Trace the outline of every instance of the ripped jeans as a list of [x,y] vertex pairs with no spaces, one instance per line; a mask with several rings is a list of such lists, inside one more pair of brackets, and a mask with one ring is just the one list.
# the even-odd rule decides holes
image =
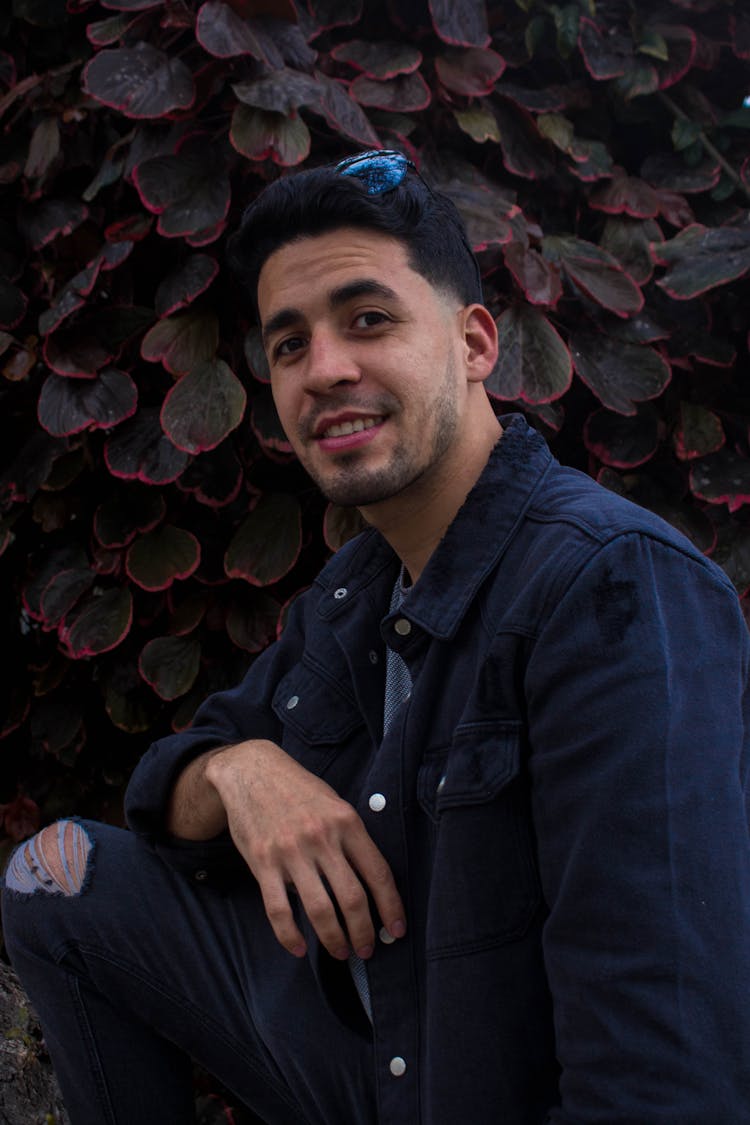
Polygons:
[[[187,1125],[195,1119],[191,1058],[215,1075],[269,1125],[375,1125],[372,1041],[367,1029],[347,1024],[328,985],[322,985],[320,967],[309,958],[295,959],[277,944],[266,919],[257,885],[250,874],[228,893],[178,875],[131,832],[95,822],[61,821],[20,845],[8,864],[3,891],[3,932],[11,961],[38,1014],[73,1125]],[[334,987],[353,988],[345,968]]]

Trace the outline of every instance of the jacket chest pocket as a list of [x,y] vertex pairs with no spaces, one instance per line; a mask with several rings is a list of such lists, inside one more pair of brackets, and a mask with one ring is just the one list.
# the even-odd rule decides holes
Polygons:
[[528,785],[521,771],[521,723],[504,721],[467,724],[457,728],[451,748],[429,754],[418,772],[418,798],[420,806],[433,822],[433,842],[426,934],[428,958],[446,957],[479,950],[520,938],[527,929],[542,899],[535,858]]
[[282,747],[310,771],[321,774],[344,746],[349,744],[354,737],[364,726],[363,718],[352,697],[316,669],[300,662],[279,683],[273,696],[272,707],[283,728]]

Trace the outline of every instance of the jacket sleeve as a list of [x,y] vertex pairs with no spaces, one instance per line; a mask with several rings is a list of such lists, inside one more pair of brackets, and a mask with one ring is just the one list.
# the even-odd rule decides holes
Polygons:
[[280,723],[273,709],[274,693],[281,678],[300,658],[304,644],[304,616],[307,594],[293,604],[283,636],[256,659],[241,682],[230,690],[212,694],[199,707],[189,728],[184,731],[155,741],[139,761],[129,781],[125,795],[125,815],[128,826],[161,854],[168,863],[184,873],[224,882],[245,868],[227,832],[215,840],[196,842],[178,840],[167,833],[165,826],[166,809],[172,789],[181,771],[193,760],[209,750],[251,738],[280,739]]
[[543,939],[561,1073],[561,1104],[549,1114],[550,1125],[724,1125],[750,1122],[750,846],[748,832],[747,672],[749,635],[734,592],[724,575],[707,560],[652,537],[634,533],[618,536],[586,562],[559,596],[537,639],[527,667],[526,694],[528,703],[533,810],[542,882],[549,913]]

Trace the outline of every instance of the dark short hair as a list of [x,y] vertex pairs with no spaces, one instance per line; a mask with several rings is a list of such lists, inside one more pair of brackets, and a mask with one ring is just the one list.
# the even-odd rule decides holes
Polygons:
[[270,183],[246,209],[239,228],[229,241],[227,253],[229,264],[247,288],[257,306],[257,282],[263,263],[278,249],[297,240],[330,232],[343,227],[364,228],[392,237],[404,245],[410,266],[434,287],[451,293],[465,305],[482,301],[481,282],[476,260],[469,246],[463,222],[455,205],[446,195],[432,190],[417,173],[410,171],[397,187],[376,195],[368,194],[365,184],[357,177],[338,173],[335,165],[326,165],[282,177]]

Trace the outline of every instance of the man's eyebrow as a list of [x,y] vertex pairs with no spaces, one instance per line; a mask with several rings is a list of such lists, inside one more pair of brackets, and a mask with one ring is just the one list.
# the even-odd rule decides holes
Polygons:
[[[361,297],[377,297],[392,301],[398,300],[397,293],[382,282],[368,277],[354,280],[333,290],[329,296],[329,305],[335,309]],[[305,319],[302,311],[293,307],[288,307],[280,310],[271,316],[263,327],[262,332],[263,344],[267,345],[271,335],[301,323]]]

